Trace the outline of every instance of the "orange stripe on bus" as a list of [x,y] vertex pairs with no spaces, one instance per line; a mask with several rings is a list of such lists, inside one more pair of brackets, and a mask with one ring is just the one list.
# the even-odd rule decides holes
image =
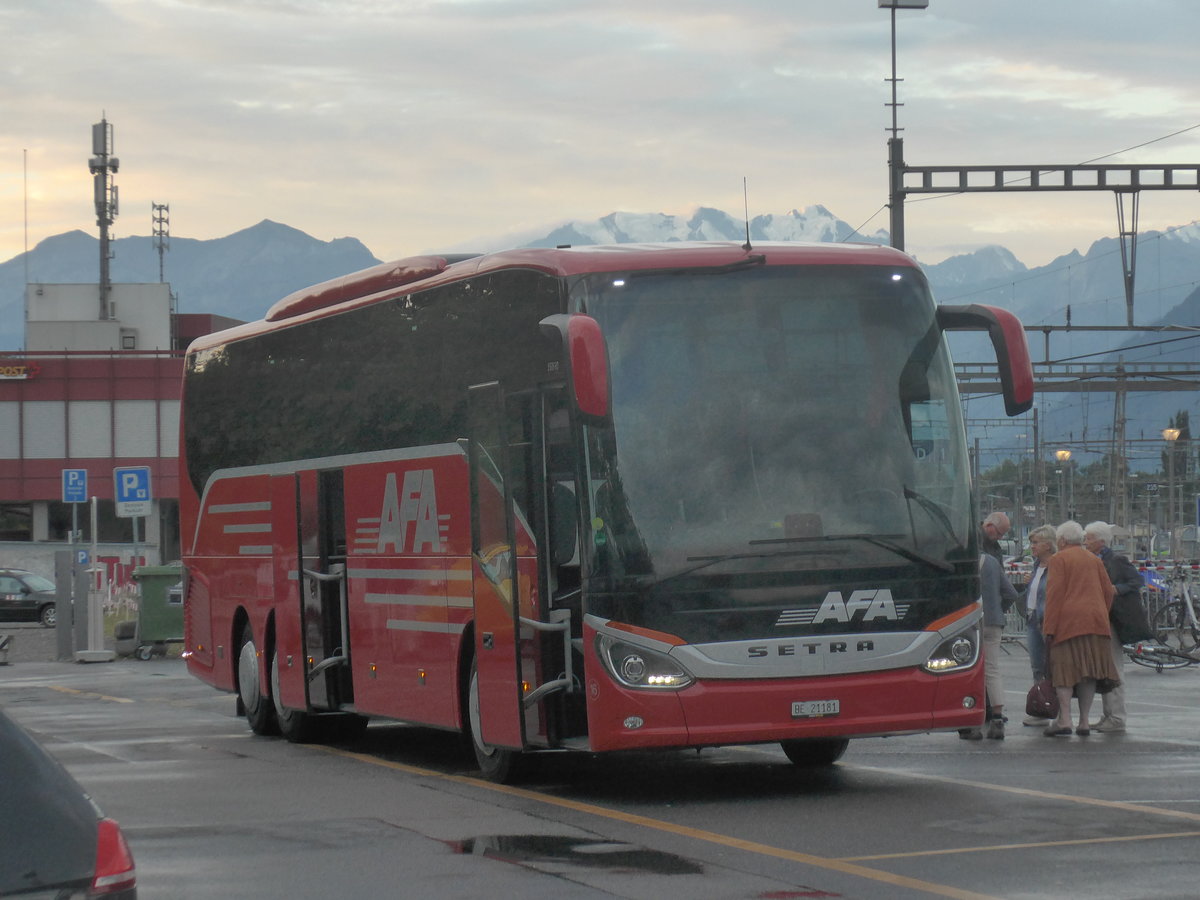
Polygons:
[[677,636],[662,632],[627,624],[621,623],[607,622],[607,626],[613,629],[624,631],[676,646],[684,645],[688,642]]
[[969,615],[975,611],[982,605],[977,601],[957,611],[932,622],[924,628],[925,631],[938,631],[955,622]]

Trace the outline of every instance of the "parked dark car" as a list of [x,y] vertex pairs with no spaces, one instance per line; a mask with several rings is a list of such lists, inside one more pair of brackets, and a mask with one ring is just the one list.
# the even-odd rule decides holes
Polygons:
[[4,768],[0,781],[0,897],[20,897],[29,900],[80,900],[97,897],[106,900],[136,900],[136,871],[131,852],[117,823],[104,815],[71,775],[34,739],[0,709],[0,759]]
[[55,584],[47,578],[25,570],[0,567],[0,621],[31,620],[38,621],[45,627],[54,627],[56,621]]

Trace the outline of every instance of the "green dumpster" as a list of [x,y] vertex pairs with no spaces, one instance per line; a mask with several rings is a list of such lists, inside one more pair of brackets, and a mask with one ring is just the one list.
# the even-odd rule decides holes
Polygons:
[[140,584],[141,594],[138,612],[137,647],[136,654],[140,660],[149,660],[154,654],[165,655],[168,644],[183,642],[183,609],[181,583],[184,568],[180,565],[140,566],[133,571],[133,578]]

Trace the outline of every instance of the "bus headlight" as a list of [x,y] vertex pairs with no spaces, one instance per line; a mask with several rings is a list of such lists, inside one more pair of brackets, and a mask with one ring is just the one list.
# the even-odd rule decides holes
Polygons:
[[937,674],[961,670],[972,666],[978,661],[980,646],[979,631],[976,627],[969,631],[947,639],[941,643],[922,665],[925,670]]
[[597,653],[614,679],[619,683],[627,687],[642,689],[676,690],[692,684],[694,679],[682,666],[666,654],[634,645],[602,634],[597,636],[596,645]]

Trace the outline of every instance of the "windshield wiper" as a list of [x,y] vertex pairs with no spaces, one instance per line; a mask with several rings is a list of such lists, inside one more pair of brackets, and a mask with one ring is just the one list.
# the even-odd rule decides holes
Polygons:
[[961,544],[955,532],[953,526],[945,512],[934,500],[906,486],[903,492],[906,499],[915,500],[936,521],[943,527],[949,537],[961,548]]
[[944,561],[911,550],[898,543],[874,534],[866,533],[846,533],[803,537],[751,540],[750,545],[770,544],[830,542],[843,540],[862,541],[886,549],[910,561],[920,563],[950,573],[955,571],[954,566]]
[[[751,559],[756,559],[813,554],[812,550],[778,550],[769,552],[726,554],[686,558],[686,562],[695,562],[696,564],[671,573],[643,584],[643,586],[658,586],[668,581],[676,579],[719,563],[738,560]],[[770,541],[751,541],[750,544],[771,543]]]

